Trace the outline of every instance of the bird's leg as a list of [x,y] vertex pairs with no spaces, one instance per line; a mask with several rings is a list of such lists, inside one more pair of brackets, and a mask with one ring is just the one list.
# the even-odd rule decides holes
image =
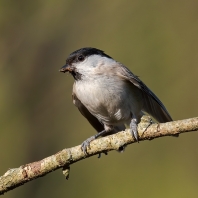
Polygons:
[[100,132],[93,136],[92,136],[86,140],[81,144],[81,149],[84,153],[85,155],[89,154],[87,152],[87,148],[90,148],[90,142],[105,134],[106,132],[107,134],[106,130],[104,130]]
[[132,118],[131,122],[130,123],[130,130],[132,135],[135,139],[138,143],[139,142],[138,139],[138,134],[137,125],[138,127],[137,123],[137,119],[136,118]]
[[138,143],[139,142],[138,133],[138,129],[140,133],[143,134],[152,123],[153,123],[151,117],[147,115],[143,115],[141,118],[141,122],[137,125],[137,123],[138,123],[136,118],[132,118],[130,125],[130,130],[132,135],[135,139]]

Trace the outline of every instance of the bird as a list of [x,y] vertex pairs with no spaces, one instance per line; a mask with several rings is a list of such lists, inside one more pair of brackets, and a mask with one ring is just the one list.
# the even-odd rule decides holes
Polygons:
[[134,74],[125,66],[108,55],[103,51],[99,49],[91,47],[84,47],[71,53],[66,60],[66,63],[59,71],[64,73],[69,72],[74,78],[72,97],[73,102],[80,112],[88,121],[97,132],[98,133],[87,139],[81,144],[81,149],[86,155],[89,147],[90,149],[90,142],[99,137],[102,137],[110,135],[126,129],[126,126],[128,126],[132,135],[137,141],[139,140],[137,127],[142,117],[145,113],[151,115],[154,119],[160,123],[170,122],[172,119],[166,108],[157,96]]

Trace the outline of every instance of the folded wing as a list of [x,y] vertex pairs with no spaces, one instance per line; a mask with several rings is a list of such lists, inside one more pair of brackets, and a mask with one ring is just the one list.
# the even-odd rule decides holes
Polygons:
[[172,121],[172,119],[165,107],[159,99],[143,82],[127,68],[124,65],[120,64],[121,66],[117,74],[126,80],[130,82],[141,90],[143,95],[143,103],[144,103],[143,107],[143,111],[144,111],[154,117],[157,121],[162,123]]

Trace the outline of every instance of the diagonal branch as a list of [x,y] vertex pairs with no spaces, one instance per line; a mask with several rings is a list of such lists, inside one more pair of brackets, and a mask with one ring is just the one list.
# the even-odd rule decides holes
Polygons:
[[[59,168],[63,168],[63,173],[68,180],[69,174],[69,166],[76,162],[97,154],[102,153],[106,153],[112,150],[119,150],[119,148],[126,145],[131,144],[136,142],[131,135],[130,130],[125,130],[116,134],[95,140],[90,144],[90,149],[88,149],[88,155],[85,155],[81,150],[81,146],[76,146],[71,148],[65,149],[53,155],[39,161],[23,165],[18,168],[9,169],[4,175],[0,177],[0,195],[21,185],[32,180],[45,175]],[[139,141],[148,140],[165,136],[169,136],[176,135],[182,133],[198,130],[198,117],[193,118],[189,119],[176,121],[165,123],[152,124],[148,128],[148,118],[151,118],[147,116],[143,116],[143,118],[138,126]]]

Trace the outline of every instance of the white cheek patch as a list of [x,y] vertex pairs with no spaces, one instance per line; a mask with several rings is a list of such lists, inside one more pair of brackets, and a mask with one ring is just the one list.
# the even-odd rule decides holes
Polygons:
[[94,68],[97,67],[98,63],[98,60],[100,60],[101,56],[97,55],[93,55],[91,56],[90,56],[86,58],[85,59],[84,61],[75,63],[73,65],[79,73],[84,74],[85,76],[90,74],[92,73]]
[[97,67],[99,63],[102,58],[100,55],[92,55],[88,57],[87,57],[83,62],[77,63],[79,68],[81,67],[85,67],[90,68]]
[[[88,75],[90,72],[90,74],[94,71],[96,72],[95,68],[99,69],[101,67],[99,66],[106,67],[112,67],[110,66],[115,65],[116,61],[112,59],[107,57],[103,57],[99,55],[92,55],[88,57],[82,62],[74,63],[74,67],[76,67],[76,68],[79,72],[79,73]],[[102,70],[101,71],[102,73]]]

